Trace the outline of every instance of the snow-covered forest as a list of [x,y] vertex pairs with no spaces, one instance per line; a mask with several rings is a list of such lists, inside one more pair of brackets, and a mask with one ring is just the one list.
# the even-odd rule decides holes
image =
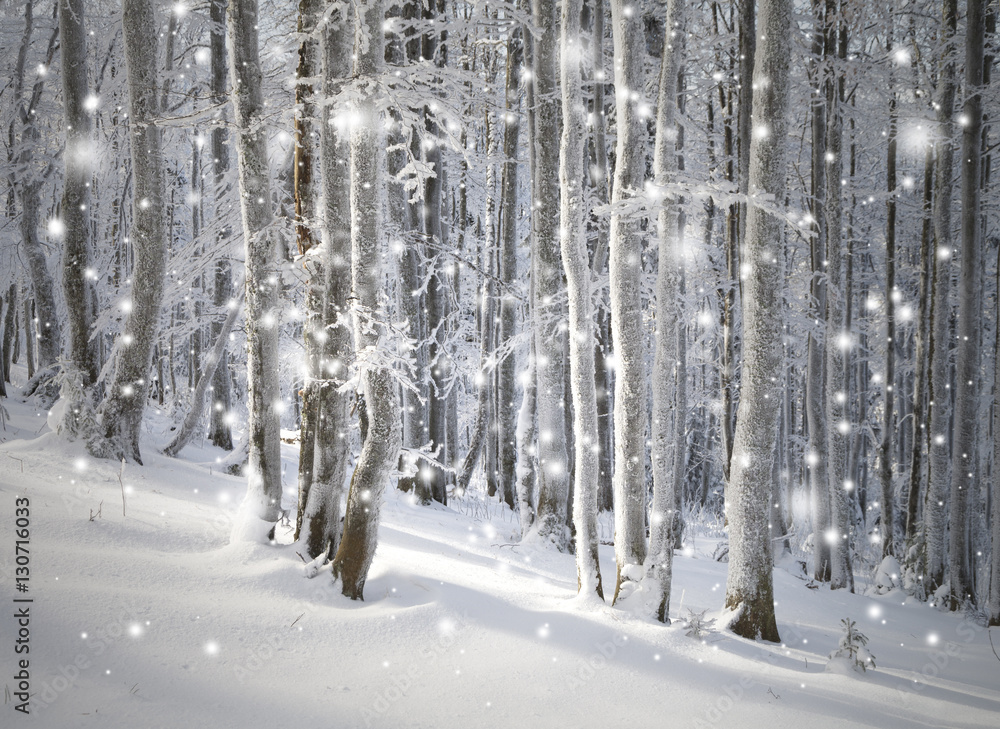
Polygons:
[[0,3],[0,191],[0,472],[3,593],[20,612],[1,618],[7,706],[35,726],[283,726],[658,725],[667,707],[683,726],[996,726],[1000,718],[1000,660],[989,630],[1000,622],[1000,209],[992,166],[1000,92],[992,82],[998,3],[982,0],[310,0],[6,0]]

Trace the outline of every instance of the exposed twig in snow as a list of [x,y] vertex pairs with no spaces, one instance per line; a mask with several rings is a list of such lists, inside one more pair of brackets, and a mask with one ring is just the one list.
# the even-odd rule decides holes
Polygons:
[[126,461],[125,461],[124,457],[121,461],[121,467],[118,476],[119,483],[121,488],[122,499],[123,509],[123,518],[126,514],[126,496],[123,481],[123,474]]

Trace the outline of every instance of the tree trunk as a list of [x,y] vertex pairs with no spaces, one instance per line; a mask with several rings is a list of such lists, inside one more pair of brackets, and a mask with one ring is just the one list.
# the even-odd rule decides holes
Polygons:
[[352,599],[363,599],[363,589],[376,548],[379,516],[384,488],[398,457],[401,441],[398,399],[390,371],[383,365],[362,361],[377,348],[386,326],[379,318],[380,293],[385,275],[383,260],[383,194],[386,178],[384,134],[379,118],[379,100],[374,82],[382,73],[384,41],[384,13],[382,0],[360,0],[355,6],[354,78],[368,81],[354,101],[357,113],[371,123],[354,125],[350,138],[350,188],[352,267],[352,284],[355,301],[354,341],[361,368],[360,383],[368,425],[362,428],[362,449],[351,481],[343,537],[332,565],[333,580],[340,581],[343,594]]
[[925,154],[923,185],[921,236],[919,257],[920,263],[918,321],[914,333],[914,376],[912,414],[912,442],[905,528],[906,562],[911,562],[910,549],[918,541],[918,524],[920,503],[926,481],[925,457],[929,449],[929,434],[924,415],[925,411],[929,358],[926,353],[930,344],[930,295],[935,257],[931,244],[931,218],[933,183],[933,150],[929,145]]
[[95,456],[119,459],[127,458],[140,462],[139,438],[143,412],[148,392],[152,351],[158,329],[167,254],[167,239],[164,227],[164,181],[161,152],[161,132],[155,125],[159,115],[157,72],[157,30],[155,10],[151,0],[124,0],[122,18],[129,93],[129,124],[133,181],[133,210],[130,237],[135,259],[132,275],[132,295],[123,333],[117,342],[114,374],[99,412],[103,439],[94,439],[89,446]]
[[517,496],[522,538],[532,529],[535,518],[535,503],[537,484],[537,451],[535,444],[537,434],[536,415],[536,384],[533,346],[530,347],[528,368],[523,379],[524,384],[521,404],[519,408],[516,435],[517,458],[516,481]]
[[[893,452],[895,424],[894,414],[895,404],[895,371],[896,353],[898,348],[895,317],[895,303],[897,294],[896,279],[896,190],[897,144],[897,105],[894,76],[890,74],[889,125],[887,145],[887,160],[886,183],[888,194],[885,242],[886,283],[885,290],[886,322],[886,363],[883,387],[883,411],[882,438],[879,448],[879,462],[882,557],[895,556],[895,497],[893,479]],[[890,28],[890,38],[887,44],[887,53],[892,53],[892,37]]]
[[[210,33],[210,52],[211,90],[213,101],[219,105],[225,101],[227,71],[225,46],[226,24],[226,0],[210,0],[210,18],[212,22]],[[211,410],[208,438],[215,446],[227,450],[234,450],[230,426],[231,388],[229,368],[224,365],[217,368],[212,384],[213,406]],[[213,165],[215,217],[221,220],[224,209],[223,200],[227,197],[228,189],[225,179],[229,166],[228,147],[226,141],[227,132],[221,124],[212,128],[210,140]],[[231,267],[227,257],[223,256],[216,263],[213,293],[213,305],[220,310],[232,298]],[[225,245],[231,238],[229,226],[223,226],[218,235]],[[217,337],[220,324],[213,323],[210,331],[213,337]],[[229,352],[223,351],[222,364],[227,361]]]
[[[314,162],[318,144],[315,120],[319,109],[312,79],[320,74],[319,44],[316,32],[322,6],[320,0],[300,0],[298,4],[297,32],[300,38],[296,73],[294,135],[293,179],[296,240],[303,267],[307,273],[303,338],[305,364],[301,400],[298,477],[298,502],[295,539],[300,540],[303,515],[313,483],[317,445],[317,430],[320,419],[320,360],[325,337],[324,318],[324,268],[319,256],[309,254],[317,244],[317,196],[318,180],[314,174]],[[327,131],[320,126],[320,133]]]
[[[518,145],[520,127],[518,82],[521,74],[523,53],[518,32],[513,30],[507,44],[507,61],[505,85],[505,119],[502,151],[503,161],[501,172],[499,277],[504,289],[501,293],[498,344],[500,348],[510,347],[517,330],[517,302],[509,289],[518,281],[517,262],[518,233],[517,228]],[[497,397],[498,482],[505,501],[512,506],[516,503],[516,466],[517,462],[516,441],[517,420],[516,393],[516,352],[511,348],[497,366]]]
[[982,259],[981,185],[982,151],[985,13],[983,0],[967,0],[967,23],[965,63],[965,95],[961,153],[961,257],[955,404],[953,447],[954,463],[951,481],[948,565],[951,610],[961,609],[966,602],[975,600],[972,569],[969,560],[969,503],[976,495],[976,463],[978,410],[982,387],[980,368],[980,336],[982,308],[980,290],[980,270]]
[[743,286],[743,351],[745,355],[742,372],[741,396],[737,415],[729,491],[731,498],[728,511],[730,547],[725,607],[731,612],[730,628],[742,637],[779,642],[774,612],[768,502],[771,494],[771,464],[775,455],[780,386],[773,376],[781,367],[783,253],[781,249],[783,219],[766,208],[784,201],[785,174],[784,153],[790,57],[791,0],[760,0],[760,42],[754,68],[754,82],[757,87],[753,105],[753,118],[757,120],[750,145],[749,195],[744,260],[751,262]]
[[35,361],[35,348],[36,342],[34,322],[34,301],[25,291],[25,296],[23,304],[23,315],[27,374],[29,381],[34,375],[36,366]]
[[924,511],[924,537],[926,548],[924,587],[929,596],[945,581],[945,534],[947,526],[946,509],[952,455],[948,434],[951,416],[949,370],[951,308],[950,304],[952,241],[951,211],[953,183],[953,110],[956,90],[954,50],[952,44],[957,23],[957,0],[943,0],[941,44],[943,50],[937,96],[939,135],[933,208],[935,251],[935,268],[933,288],[930,381],[930,471]]
[[581,60],[581,26],[582,0],[565,0],[562,4],[560,45],[560,71],[563,123],[560,145],[559,185],[560,189],[560,246],[568,293],[568,335],[574,441],[573,516],[579,593],[584,596],[596,594],[603,601],[603,593],[598,556],[597,514],[598,466],[598,433],[594,359],[595,343],[591,294],[592,276],[587,248],[584,162],[585,98],[582,91]]
[[[850,560],[850,536],[849,485],[847,475],[847,448],[852,429],[847,407],[849,383],[846,357],[851,345],[851,335],[845,324],[845,313],[849,292],[843,281],[843,201],[841,192],[843,131],[842,113],[843,93],[843,77],[839,68],[829,74],[826,79],[827,133],[825,158],[827,186],[823,213],[826,219],[827,263],[826,357],[827,381],[825,391],[829,466],[827,492],[831,507],[831,523],[827,541],[830,545],[831,589],[848,589],[853,592],[853,576]],[[843,60],[837,51],[839,31],[839,10],[837,0],[826,0],[825,33],[825,53],[831,65]]]
[[[423,470],[425,478],[418,480],[422,501],[434,500],[443,504],[447,504],[447,485],[451,479],[448,471],[453,465],[449,456],[448,422],[452,373],[450,354],[447,347],[450,277],[440,262],[446,249],[445,228],[442,221],[445,194],[444,159],[441,150],[440,132],[435,116],[427,105],[423,111],[426,138],[422,145],[424,162],[434,173],[425,178],[423,188],[423,230],[425,238],[438,261],[437,270],[432,273],[427,285],[426,304],[428,335],[428,371],[430,375],[427,422],[431,450],[439,465],[431,465]],[[432,22],[430,30],[421,37],[421,57],[442,67],[444,49]],[[438,0],[430,0],[423,8],[424,21],[436,18],[439,12]]]
[[[672,431],[672,463],[674,487],[673,531],[673,544],[675,549],[682,549],[685,525],[683,514],[684,493],[687,470],[688,449],[687,438],[688,399],[687,380],[687,327],[684,323],[685,312],[686,262],[682,250],[677,258],[678,264],[678,299],[677,303],[678,319],[676,338],[676,385]],[[686,52],[683,34],[676,30],[679,48],[674,51],[680,55],[676,75],[676,111],[682,120],[686,113],[686,82],[683,61]],[[680,123],[677,127],[676,149],[677,155],[677,170],[683,176],[685,172],[684,143],[684,126]],[[685,241],[687,223],[683,197],[678,196],[677,236],[679,241]]]
[[[598,498],[600,511],[610,511],[613,507],[613,494],[612,479],[614,454],[612,400],[613,377],[609,362],[612,347],[607,299],[603,296],[596,313],[595,382],[597,397],[599,446],[598,459],[600,476]],[[593,118],[591,143],[593,152],[591,177],[597,204],[607,204],[610,196],[609,166],[606,137],[605,95],[604,91],[607,80],[604,70],[604,23],[605,9],[604,0],[594,0],[593,12],[592,46],[593,92],[591,112]],[[608,232],[606,219],[595,216],[593,223],[596,234],[592,265],[594,276],[604,277],[608,260]]]
[[[332,558],[338,550],[341,531],[340,508],[348,466],[351,394],[341,389],[348,376],[347,364],[353,357],[353,346],[349,316],[351,292],[351,240],[350,175],[344,160],[349,154],[347,137],[333,123],[336,109],[328,103],[321,118],[320,149],[322,170],[323,230],[322,264],[325,290],[323,316],[324,325],[320,357],[318,399],[313,479],[306,501],[301,508],[299,539],[312,559],[325,553]],[[345,5],[339,11],[325,17],[321,31],[323,94],[325,99],[335,99],[340,92],[343,82],[350,74],[353,49],[349,32],[351,25],[350,7]]]
[[[831,519],[827,472],[827,428],[824,397],[826,391],[825,348],[830,344],[818,324],[825,315],[827,294],[825,261],[826,245],[826,219],[821,210],[827,188],[825,158],[827,131],[825,99],[819,94],[813,95],[811,126],[812,140],[812,203],[811,212],[814,234],[810,242],[812,275],[810,289],[813,308],[811,314],[816,326],[810,331],[808,343],[805,405],[809,437],[807,461],[809,467],[810,489],[813,509],[812,528],[814,563],[814,580],[825,581],[830,580],[830,546],[827,539]],[[815,65],[812,82],[818,86],[822,84],[823,33],[821,23],[822,6],[819,0],[813,0],[815,26],[812,43],[812,61]]]
[[3,339],[2,372],[3,381],[10,383],[10,373],[13,357],[16,332],[17,288],[16,283],[12,283],[8,289],[7,300],[7,306],[3,322]]
[[239,164],[239,184],[245,246],[246,276],[247,396],[249,444],[248,487],[240,522],[234,530],[233,540],[263,540],[280,516],[282,494],[278,406],[279,392],[275,374],[278,370],[278,304],[277,235],[272,208],[262,85],[262,69],[259,58],[258,33],[258,9],[256,0],[231,0],[227,14],[227,23],[236,144]]
[[[994,454],[990,499],[991,503],[990,524],[991,556],[986,614],[989,626],[1000,626],[1000,470],[997,466],[1000,462],[1000,403],[996,402],[1000,392],[1000,332],[998,332],[994,350],[994,398],[993,421]],[[1000,292],[1000,246],[997,250],[997,285]],[[996,320],[1000,323],[1000,297],[996,299]]]
[[[490,355],[494,316],[494,288],[492,267],[487,263],[486,269],[487,283],[482,292],[482,310],[480,333],[480,369],[475,380],[478,388],[476,415],[468,449],[457,474],[456,483],[456,493],[460,495],[467,491],[471,477],[491,428],[491,412],[492,378]],[[486,255],[487,262],[493,257]],[[487,460],[484,453],[484,465]]]
[[614,400],[615,466],[613,479],[615,518],[615,547],[617,567],[615,598],[632,567],[643,565],[646,551],[645,532],[646,491],[645,472],[647,425],[647,395],[643,356],[644,328],[642,320],[642,233],[638,216],[621,213],[620,206],[642,192],[645,173],[645,128],[638,109],[639,97],[629,92],[642,87],[644,55],[642,19],[624,0],[610,0],[614,42],[617,132],[616,164],[612,203],[616,208],[611,217],[609,241],[610,299],[616,370]]
[[679,523],[676,512],[677,493],[680,488],[677,465],[670,457],[678,458],[676,425],[671,427],[674,422],[683,422],[678,400],[681,372],[679,347],[682,334],[680,323],[681,280],[683,265],[682,244],[678,228],[680,207],[678,191],[667,187],[676,182],[678,125],[677,114],[677,83],[682,53],[684,0],[668,0],[664,22],[665,30],[658,93],[654,162],[654,181],[664,198],[660,204],[657,218],[658,252],[658,271],[656,287],[656,327],[655,358],[652,376],[652,450],[653,500],[650,519],[650,539],[645,568],[656,579],[657,589],[654,616],[660,622],[669,623],[669,608],[675,528]]
[[559,172],[558,147],[550,141],[559,137],[560,121],[556,60],[557,38],[556,5],[555,0],[532,0],[533,21],[539,33],[532,45],[534,109],[534,122],[530,142],[534,149],[532,175],[534,205],[532,209],[532,301],[531,312],[535,357],[535,409],[537,417],[537,508],[534,527],[540,536],[551,541],[560,549],[566,549],[569,537],[565,524],[569,492],[564,403],[564,332],[559,328],[565,314],[560,302],[562,290],[562,265],[558,240],[559,199],[557,183]]
[[[23,88],[26,61],[34,28],[34,1],[28,0],[25,4],[25,28],[14,72],[16,119],[11,125],[22,129],[21,150],[15,162],[20,173],[16,178],[14,188],[18,193],[22,249],[35,298],[38,321],[38,370],[43,371],[54,365],[61,354],[61,329],[55,294],[55,285],[48,267],[44,248],[38,236],[39,214],[43,181],[34,169],[33,153],[40,140],[35,108],[41,96],[43,77],[39,77],[28,99],[24,99]],[[79,20],[80,29],[70,28],[68,39],[65,35],[60,39],[66,112],[66,151],[64,155],[66,170],[64,192],[76,193],[83,190],[78,171],[82,168],[86,171],[88,155],[84,151],[89,139],[90,121],[86,114],[73,116],[72,112],[82,112],[82,107],[70,108],[71,99],[81,102],[87,92],[85,71],[86,47],[81,45],[83,17],[81,0]],[[71,246],[77,239],[86,216],[79,206],[87,201],[85,197],[69,209],[63,206],[64,246]],[[74,317],[76,307],[86,311],[85,306],[75,307],[73,302],[86,301],[85,297],[73,298],[67,296],[69,316]],[[86,260],[79,270],[71,273],[85,281]],[[64,3],[60,3],[60,16],[65,14]],[[83,122],[82,128],[74,127],[74,122]],[[64,259],[64,270],[67,265],[68,254]]]

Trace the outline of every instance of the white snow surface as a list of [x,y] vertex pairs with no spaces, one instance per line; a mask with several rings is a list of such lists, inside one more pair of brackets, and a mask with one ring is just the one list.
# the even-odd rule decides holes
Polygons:
[[[510,512],[456,500],[450,508],[415,506],[404,493],[387,489],[379,547],[365,590],[366,602],[350,602],[331,585],[328,570],[307,580],[288,525],[278,528],[276,545],[228,542],[246,481],[219,473],[215,460],[225,454],[195,442],[173,460],[155,451],[170,439],[162,421],[145,431],[144,466],[127,465],[120,485],[120,464],[91,459],[82,447],[46,432],[46,412],[38,413],[12,390],[0,454],[0,600],[0,662],[4,683],[15,692],[14,549],[15,498],[30,498],[31,716],[16,716],[8,699],[2,726],[121,729],[195,726],[229,728],[582,727],[994,727],[1000,725],[1000,668],[984,628],[963,616],[939,612],[895,589],[881,596],[808,589],[804,580],[781,568],[775,571],[776,613],[783,646],[752,642],[714,629],[700,640],[686,637],[683,616],[708,609],[707,620],[721,615],[727,566],[710,559],[716,542],[701,536],[675,559],[670,627],[659,625],[638,612],[577,600],[574,557],[537,544],[517,545],[518,524]],[[841,635],[841,618],[856,619],[879,663],[863,675],[824,671]],[[283,444],[285,503],[294,518],[295,446]],[[613,548],[600,547],[603,574],[615,574]]]

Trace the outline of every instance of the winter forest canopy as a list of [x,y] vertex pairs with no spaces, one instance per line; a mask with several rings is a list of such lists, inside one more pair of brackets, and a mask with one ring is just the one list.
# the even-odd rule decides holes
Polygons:
[[[219,450],[214,468],[243,476],[247,488],[229,537],[233,543],[294,544],[308,575],[360,600],[377,550],[381,504],[395,490],[417,505],[507,510],[521,542],[575,555],[580,604],[607,603],[668,624],[682,584],[672,585],[674,559],[707,524],[717,524],[726,580],[715,609],[736,636],[778,643],[773,566],[795,565],[811,588],[901,594],[1000,625],[1000,325],[1000,239],[992,159],[1000,97],[991,83],[997,3],[980,0],[742,0],[421,0],[197,0],[8,0],[0,6],[4,206],[0,227],[3,380],[27,367],[16,394],[44,412],[59,438],[130,470],[206,441]],[[282,442],[298,451],[297,473],[282,467]],[[600,571],[600,545],[613,546],[615,571]]]

